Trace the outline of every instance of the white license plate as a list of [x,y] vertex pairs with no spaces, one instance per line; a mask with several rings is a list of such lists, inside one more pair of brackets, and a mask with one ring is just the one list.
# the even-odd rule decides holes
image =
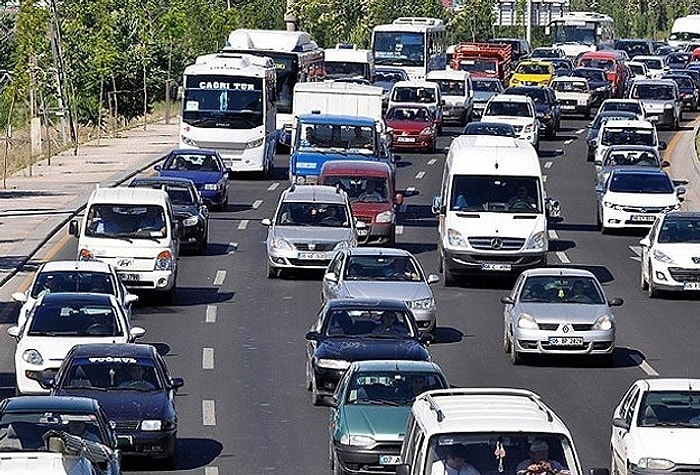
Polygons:
[[632,215],[631,217],[631,221],[636,222],[651,222],[655,221],[656,217],[657,216],[651,215]]
[[297,257],[301,260],[322,260],[326,258],[326,256],[325,252],[299,252]]
[[360,236],[366,236],[368,234],[369,230],[367,229],[357,229],[357,235]]
[[562,110],[573,110],[577,107],[573,105],[563,105],[561,106]]
[[401,463],[401,460],[400,455],[380,455],[379,458],[379,464],[382,465],[397,465]]
[[139,280],[139,276],[138,274],[130,273],[120,273],[118,274],[121,280],[125,282],[132,282],[137,281]]
[[511,264],[489,263],[483,263],[481,266],[481,270],[490,271],[510,271],[513,269],[512,268]]
[[584,346],[584,341],[583,337],[550,337],[548,340],[550,345],[555,346]]
[[683,287],[684,290],[700,290],[700,282],[684,282]]
[[417,140],[413,137],[397,137],[397,142],[407,143],[411,143],[416,141]]

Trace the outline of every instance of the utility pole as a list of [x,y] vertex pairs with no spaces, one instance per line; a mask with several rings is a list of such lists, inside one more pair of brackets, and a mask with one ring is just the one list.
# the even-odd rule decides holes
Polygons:
[[68,114],[69,128],[71,140],[74,146],[74,154],[77,154],[78,140],[73,114],[70,102],[69,88],[66,82],[65,70],[62,53],[62,39],[60,21],[55,0],[49,0],[52,16],[52,24],[50,29],[52,49],[57,73],[58,87],[58,100],[62,115]]
[[34,156],[37,151],[35,145],[35,136],[37,131],[35,129],[35,117],[36,113],[35,108],[36,99],[35,101],[36,77],[36,58],[32,53],[29,57],[29,101],[30,119],[29,166],[29,176],[33,176],[33,167],[32,167]]
[[526,0],[526,22],[527,20],[526,27],[526,37],[528,44],[532,44],[532,0]]
[[286,30],[292,32],[297,31],[297,20],[294,14],[292,13],[294,4],[294,0],[287,0],[287,9],[284,15],[284,21],[286,25]]

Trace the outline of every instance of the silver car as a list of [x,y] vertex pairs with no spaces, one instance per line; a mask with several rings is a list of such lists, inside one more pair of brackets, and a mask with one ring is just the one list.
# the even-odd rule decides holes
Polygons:
[[677,84],[672,79],[640,79],[633,82],[629,92],[629,98],[640,100],[646,113],[646,118],[660,126],[664,126],[674,130],[679,130],[682,118],[683,106],[683,102],[679,92]]
[[328,266],[323,279],[321,297],[323,302],[338,298],[370,298],[403,300],[412,311],[420,330],[433,331],[436,323],[436,308],[434,296],[430,285],[439,281],[439,275],[435,274],[426,275],[415,257],[409,252],[401,249],[364,247],[364,248],[344,249],[337,253]]
[[504,350],[509,353],[513,364],[521,364],[525,354],[598,355],[608,364],[612,363],[616,326],[611,307],[622,305],[623,299],[617,298],[607,301],[601,285],[593,273],[583,269],[567,268],[540,268],[525,271],[518,278],[510,295],[500,299],[504,306],[504,319],[503,342]]
[[650,167],[658,169],[670,166],[669,162],[661,159],[659,152],[656,147],[636,145],[613,145],[608,148],[605,153],[602,160],[595,161],[597,176],[596,186],[603,186],[611,172],[614,168],[635,166],[633,167]]

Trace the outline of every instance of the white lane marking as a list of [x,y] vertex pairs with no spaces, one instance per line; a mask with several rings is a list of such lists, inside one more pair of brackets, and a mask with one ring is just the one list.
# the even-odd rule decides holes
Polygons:
[[278,182],[274,182],[266,189],[269,191],[273,191],[277,189],[280,185],[280,183]]
[[205,467],[204,475],[219,475],[219,472],[218,467],[214,466],[207,466],[209,467]]
[[238,227],[238,230],[244,230],[247,228],[249,221],[250,220],[243,219],[245,220],[241,220]]
[[225,270],[217,270],[216,275],[214,281],[214,285],[218,286],[222,285],[226,277],[227,271]]
[[422,179],[425,175],[425,171],[420,171],[415,175],[415,179]]
[[580,129],[578,129],[575,133],[578,135],[580,135],[586,131],[586,129],[584,128]]
[[206,399],[202,401],[202,421],[204,426],[215,426],[216,424],[215,400],[206,400]]
[[544,163],[544,168],[547,169],[551,168],[553,164],[553,162],[552,161],[548,161]]
[[550,239],[554,239],[555,240],[559,239],[559,237],[556,231],[554,230],[548,230],[548,235]]
[[547,182],[547,175],[543,175],[542,180],[543,178],[543,182]]
[[405,192],[407,195],[411,195],[411,194],[415,193],[416,189],[414,186],[410,186],[406,188]]
[[633,354],[629,357],[638,365],[639,365],[640,369],[650,376],[659,376],[659,373],[652,367],[638,354]]
[[556,254],[556,255],[559,259],[561,263],[567,264],[571,262],[565,252],[561,251],[557,251]]
[[571,145],[569,144],[573,143],[574,139],[569,139],[565,141],[564,140],[564,145]]
[[254,209],[258,209],[263,202],[263,200],[257,200],[252,203],[252,208]]
[[427,165],[431,166],[435,164],[437,161],[437,159],[435,158],[430,159],[427,163]]
[[236,251],[238,247],[238,243],[234,242],[230,242],[226,250],[226,254],[232,254]]
[[405,204],[403,204],[399,207],[398,212],[399,213],[405,213],[407,205]]
[[205,323],[216,323],[217,315],[217,306],[215,305],[207,305],[206,310]]
[[398,235],[399,235],[403,234],[404,230],[404,226],[402,225],[397,225],[395,229],[395,234]]
[[209,370],[214,369],[214,348],[203,348],[202,355],[202,368],[205,370]]

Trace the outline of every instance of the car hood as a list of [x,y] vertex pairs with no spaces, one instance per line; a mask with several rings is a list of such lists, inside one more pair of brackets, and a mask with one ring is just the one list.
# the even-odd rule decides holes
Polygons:
[[667,100],[645,99],[641,99],[641,102],[647,112],[652,112],[663,111],[666,104],[674,104],[672,100]]
[[679,202],[675,193],[652,194],[644,193],[623,193],[607,191],[604,196],[603,201],[610,201],[616,204],[622,204],[630,206],[649,207],[655,207],[676,205],[675,204]]
[[447,105],[464,105],[466,100],[465,96],[457,95],[444,95],[442,96]]
[[524,126],[533,123],[535,119],[530,117],[525,117],[503,116],[492,116],[488,115],[490,116],[485,116],[484,121],[497,122],[501,122],[513,125],[520,126]]
[[407,419],[410,412],[410,406],[370,405],[344,405],[341,414],[341,418],[345,423],[347,433],[357,435],[366,435],[371,437],[378,442],[399,442],[403,440],[405,433]]
[[609,307],[604,304],[599,305],[587,304],[565,303],[558,304],[546,303],[520,303],[520,312],[529,314],[539,323],[594,323],[597,318],[609,312]]
[[408,301],[426,298],[432,298],[433,295],[428,285],[423,282],[405,282],[361,281],[344,281],[341,292],[341,297],[360,298],[375,298],[379,299],[384,298],[396,299],[404,301]]
[[273,230],[274,237],[283,239],[294,242],[337,242],[343,240],[349,240],[353,234],[353,228],[299,226],[276,226]]
[[197,188],[201,188],[201,185],[218,183],[222,176],[221,172],[190,171],[165,170],[161,170],[158,176],[167,177],[171,177],[186,178],[192,180],[197,186]]
[[433,125],[429,122],[424,122],[401,120],[389,120],[386,125],[394,130],[395,135],[400,135],[400,132],[404,131],[415,132],[419,132],[425,128]]
[[606,80],[592,80],[588,79],[589,87],[592,90],[609,86],[609,82]]
[[177,205],[173,204],[173,213],[178,220],[181,220],[191,216],[198,215],[199,211],[197,207],[193,205]]
[[43,475],[67,475],[92,473],[91,464],[87,459],[76,456],[64,455],[60,453],[40,452],[7,452],[3,451],[2,457],[0,460],[0,473],[6,473],[16,475],[34,475],[39,473]]
[[635,453],[630,453],[630,458],[650,457],[670,460],[677,464],[685,464],[694,466],[698,464],[697,452],[688,449],[692,447],[697,447],[700,443],[700,430],[696,428],[652,427],[636,427],[634,431],[634,442],[630,445],[635,448]]
[[376,360],[391,359],[425,361],[430,361],[430,355],[427,349],[420,341],[410,338],[376,338],[370,337],[354,338],[332,337],[319,341],[314,357],[349,361]]
[[351,203],[352,212],[355,217],[362,217],[375,216],[380,213],[386,211],[393,209],[393,204],[389,202],[364,202],[356,201]]
[[86,397],[96,399],[109,418],[115,421],[139,421],[149,419],[162,419],[168,400],[168,395],[166,391],[156,391],[118,390],[106,391],[71,389],[57,391],[53,395]]
[[[700,267],[700,244],[696,243],[657,243],[653,247],[662,252],[672,259],[676,263],[673,265],[678,265],[683,267],[694,268]],[[693,258],[698,259],[698,263],[693,262]]]

